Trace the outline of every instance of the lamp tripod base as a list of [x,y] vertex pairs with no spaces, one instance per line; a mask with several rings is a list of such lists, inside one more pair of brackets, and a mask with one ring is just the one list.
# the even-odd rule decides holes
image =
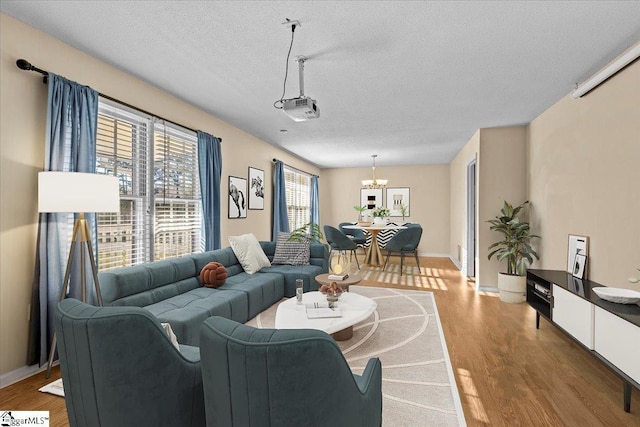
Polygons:
[[[76,246],[80,245],[81,292],[81,297],[83,302],[88,303],[87,299],[86,284],[86,257],[88,252],[93,277],[97,301],[99,306],[103,305],[98,279],[96,265],[93,251],[88,223],[85,217],[84,213],[80,213],[74,224],[72,240],[60,296],[59,301],[65,300],[70,284],[70,277]],[[46,378],[50,378],[54,358],[57,346],[57,333],[54,331],[47,365]]]

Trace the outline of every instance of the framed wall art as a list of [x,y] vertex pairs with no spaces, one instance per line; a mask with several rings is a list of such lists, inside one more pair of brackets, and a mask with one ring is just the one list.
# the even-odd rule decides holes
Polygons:
[[573,268],[572,274],[575,278],[582,279],[584,278],[586,262],[587,262],[587,256],[580,253],[576,253],[575,260]]
[[247,191],[247,179],[233,176],[229,176],[228,189],[229,198],[228,201],[228,218],[232,219],[239,218],[247,218],[247,201],[246,197]]
[[369,210],[375,209],[377,207],[383,207],[383,194],[382,189],[368,189],[362,188],[360,191],[361,199],[360,206],[365,206]]
[[264,210],[264,171],[260,169],[249,167],[249,186],[248,209],[253,210]]
[[[576,269],[577,263],[576,259],[578,255],[581,255],[579,262],[585,261],[577,268],[582,268],[581,275],[576,277],[582,278],[586,278],[587,274],[586,262],[588,255],[589,241],[589,237],[585,236],[571,235],[571,233],[568,237],[567,271],[567,272],[576,275],[577,271]],[[581,259],[583,255],[585,259]]]
[[[390,217],[406,217],[410,216],[410,190],[407,186],[403,188],[386,188],[386,206],[390,211]],[[404,216],[403,213],[403,206],[404,208]]]

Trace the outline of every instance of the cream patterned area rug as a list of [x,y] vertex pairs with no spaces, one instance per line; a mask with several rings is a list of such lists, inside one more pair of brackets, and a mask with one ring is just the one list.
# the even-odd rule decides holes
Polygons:
[[59,396],[64,397],[64,390],[62,380],[62,378],[59,379],[54,381],[44,386],[39,389],[40,392],[48,393]]
[[[362,373],[369,358],[378,356],[382,362],[383,394],[383,425],[388,427],[417,426],[467,426],[464,417],[433,294],[428,292],[357,286],[351,286],[349,290],[377,301],[377,310],[366,320],[354,326],[354,334],[352,339],[338,343],[354,373]],[[274,328],[276,304],[247,323],[251,326],[263,328]]]

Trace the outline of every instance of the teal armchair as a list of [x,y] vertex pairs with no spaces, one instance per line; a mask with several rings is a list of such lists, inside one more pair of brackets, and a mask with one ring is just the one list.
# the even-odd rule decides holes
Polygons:
[[105,426],[131,427],[148,426],[205,426],[205,416],[199,351],[197,347],[181,346],[178,352],[156,318],[144,309],[136,307],[97,307],[85,304],[75,299],[66,299],[58,304],[55,315],[55,324],[58,340],[58,349],[70,427]]
[[201,327],[200,338],[207,427],[297,427],[301,426],[366,427],[380,427],[382,414],[381,363],[377,358],[370,358],[362,375],[354,375],[336,343],[329,335],[321,331],[304,329],[292,330],[255,329],[217,316],[206,320]]

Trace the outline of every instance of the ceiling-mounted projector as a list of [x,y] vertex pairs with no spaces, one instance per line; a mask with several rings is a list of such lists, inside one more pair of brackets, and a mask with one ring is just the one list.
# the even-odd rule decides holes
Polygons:
[[285,100],[283,102],[283,111],[295,121],[304,121],[310,119],[317,118],[321,115],[319,109],[317,106],[316,100],[306,97],[301,98],[297,98]]
[[[320,111],[315,100],[304,95],[304,63],[307,58],[303,56],[298,56],[297,59],[299,66],[299,74],[300,94],[298,98],[284,99],[282,98],[274,103],[275,107],[281,109],[290,117],[295,121],[299,122],[317,118],[320,116]],[[281,103],[281,108],[275,105]],[[286,77],[285,79],[285,86],[286,84]]]

